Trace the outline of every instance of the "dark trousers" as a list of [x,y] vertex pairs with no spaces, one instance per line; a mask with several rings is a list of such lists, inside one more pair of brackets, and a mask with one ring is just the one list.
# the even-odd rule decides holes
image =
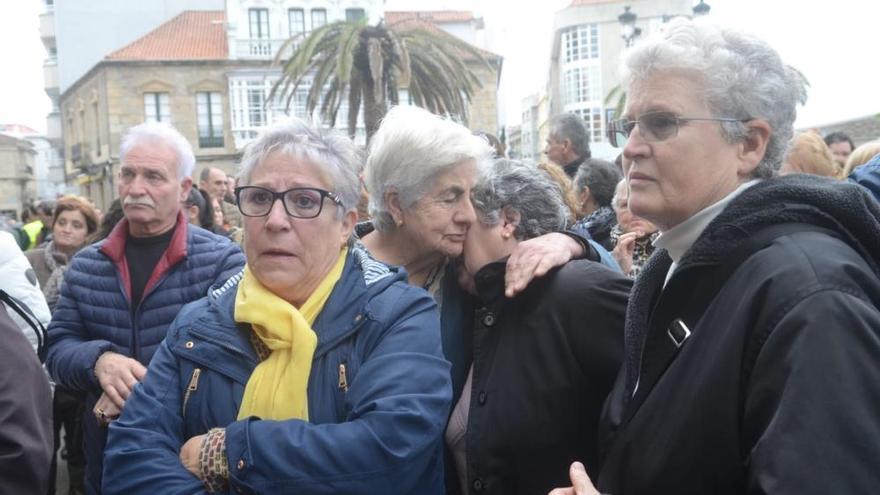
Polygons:
[[85,458],[83,446],[82,416],[84,412],[84,397],[61,386],[56,386],[53,402],[53,410],[54,454],[52,458],[48,495],[55,495],[58,453],[60,445],[60,430],[63,425],[65,432],[65,447],[68,473],[70,484],[69,495],[77,495],[84,494]]

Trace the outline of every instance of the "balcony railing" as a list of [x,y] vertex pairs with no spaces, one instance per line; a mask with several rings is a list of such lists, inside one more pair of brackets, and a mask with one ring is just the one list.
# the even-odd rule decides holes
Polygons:
[[[288,39],[238,39],[235,45],[236,51],[235,56],[239,59],[271,59],[275,57],[278,52]],[[300,42],[290,44],[282,58],[289,58],[295,48]]]
[[224,138],[221,136],[217,136],[209,137],[199,136],[199,148],[224,148]]

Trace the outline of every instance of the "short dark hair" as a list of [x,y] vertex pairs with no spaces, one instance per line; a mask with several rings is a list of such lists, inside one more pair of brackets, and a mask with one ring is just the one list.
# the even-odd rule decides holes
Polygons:
[[613,198],[616,185],[622,179],[622,174],[620,170],[614,163],[598,159],[589,159],[580,165],[574,179],[575,192],[579,194],[586,186],[589,190],[591,195],[599,206],[610,206]]
[[581,159],[587,159],[591,157],[591,151],[589,145],[589,139],[587,129],[585,123],[582,118],[575,114],[569,113],[564,113],[552,117],[549,123],[549,136],[559,141],[567,139],[570,141],[574,153]]
[[836,131],[828,134],[824,137],[825,144],[830,147],[833,143],[844,142],[849,143],[851,150],[856,149],[852,140],[846,133],[840,131]]

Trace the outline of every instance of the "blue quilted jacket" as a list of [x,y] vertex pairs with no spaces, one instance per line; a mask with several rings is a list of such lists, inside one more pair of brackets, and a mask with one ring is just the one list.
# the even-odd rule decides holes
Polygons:
[[313,326],[318,338],[308,382],[309,420],[267,421],[254,417],[236,420],[246,384],[259,360],[252,346],[249,325],[234,323],[233,314],[239,276],[232,278],[208,297],[184,307],[151,363],[145,380],[134,388],[121,418],[111,425],[105,462],[104,495],[203,494],[205,486],[179,461],[179,451],[184,442],[217,426],[226,428],[225,446],[230,472],[229,494],[394,494],[443,495],[443,433],[451,402],[449,363],[442,358],[438,315],[435,302],[424,290],[407,285],[405,272],[379,264],[358,247],[351,249],[342,275]]
[[48,329],[49,338],[47,366],[53,378],[66,387],[86,393],[86,408],[84,416],[84,445],[87,458],[87,483],[94,494],[100,485],[101,461],[107,430],[99,426],[91,410],[102,392],[93,371],[96,360],[103,352],[113,351],[136,359],[146,366],[166,334],[167,329],[183,305],[205,296],[212,284],[229,278],[243,267],[245,260],[239,247],[227,239],[186,223],[180,214],[176,230],[165,253],[158,263],[145,288],[142,301],[133,315],[131,308],[129,274],[124,252],[128,229],[127,221],[123,220],[105,240],[83,249],[71,261],[52,320]]

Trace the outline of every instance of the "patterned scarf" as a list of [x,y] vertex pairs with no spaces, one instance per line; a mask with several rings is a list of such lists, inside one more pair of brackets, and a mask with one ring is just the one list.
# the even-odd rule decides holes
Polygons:
[[259,282],[247,266],[237,290],[234,313],[235,322],[249,323],[257,336],[271,350],[271,354],[255,368],[246,385],[238,417],[242,419],[252,416],[273,420],[294,419],[308,420],[307,386],[314,352],[317,345],[317,336],[311,326],[322,310],[336,283],[341,277],[348,249],[343,247],[335,264],[316,289],[299,309],[273,293]]
[[48,306],[53,309],[59,298],[64,275],[68,267],[66,256],[55,249],[54,241],[49,241],[44,249],[44,260],[49,271],[50,275],[41,289],[46,299]]

